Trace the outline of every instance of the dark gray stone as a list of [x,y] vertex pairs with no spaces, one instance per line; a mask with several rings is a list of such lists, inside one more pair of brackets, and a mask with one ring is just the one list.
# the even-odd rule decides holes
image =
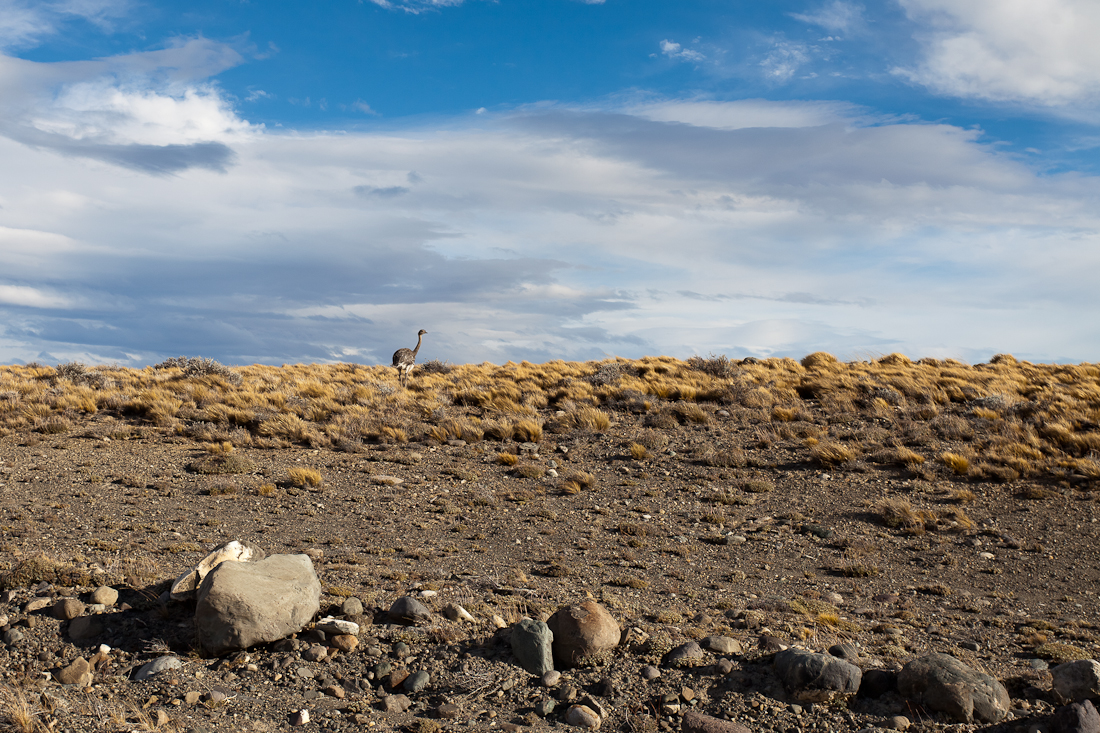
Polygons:
[[849,642],[832,645],[828,650],[828,653],[833,656],[850,662],[854,664],[858,663],[860,659],[859,649],[856,644]]
[[430,610],[414,597],[404,596],[396,600],[391,606],[388,612],[388,617],[392,622],[409,625],[413,625],[430,620],[431,616]]
[[933,653],[914,660],[905,665],[898,676],[898,690],[901,695],[928,708],[945,713],[960,722],[970,723],[976,720],[989,723],[999,723],[1009,711],[1010,699],[1005,687],[992,676],[971,668],[952,656],[941,653]]
[[865,698],[878,698],[889,692],[897,691],[897,673],[890,670],[872,669],[864,672],[858,692],[856,697]]
[[662,660],[662,664],[669,667],[690,666],[699,661],[705,658],[704,652],[698,642],[693,641],[689,641],[674,648],[667,653]]
[[425,689],[430,683],[430,674],[426,671],[421,670],[412,674],[406,678],[403,684],[403,689],[409,693],[416,693]]
[[739,723],[715,718],[692,710],[683,714],[681,729],[682,733],[750,733],[749,729]]
[[198,642],[207,653],[217,656],[263,643],[273,642],[299,631],[310,622],[319,609],[321,585],[308,555],[274,555],[258,562],[225,561],[217,565],[207,574],[199,588],[195,614],[195,629]]
[[799,649],[787,649],[776,653],[774,664],[780,679],[788,691],[795,694],[817,691],[847,693],[854,693],[858,691],[862,678],[861,670],[849,662],[829,654],[822,654]]
[[1052,721],[1053,733],[1100,733],[1100,716],[1090,700],[1079,703],[1073,703],[1059,708],[1055,711]]
[[542,676],[553,669],[553,652],[552,647],[554,636],[547,624],[527,617],[514,626],[511,633],[511,645],[513,653],[522,668],[534,675]]

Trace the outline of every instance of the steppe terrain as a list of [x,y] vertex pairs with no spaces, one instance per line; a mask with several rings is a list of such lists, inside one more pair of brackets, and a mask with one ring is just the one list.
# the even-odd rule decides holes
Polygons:
[[[771,675],[770,653],[794,643],[821,652],[842,641],[857,645],[861,669],[891,669],[934,649],[998,677],[1013,697],[1006,731],[1041,723],[1054,706],[1048,664],[1100,655],[1097,498],[1100,491],[1100,365],[1032,365],[1003,354],[980,366],[896,355],[848,364],[820,352],[802,359],[651,358],[583,363],[422,365],[403,389],[393,369],[348,364],[227,367],[207,360],[182,358],[142,370],[74,364],[0,367],[0,612],[6,619],[0,655],[0,724],[19,731],[290,731],[297,711],[309,710],[305,731],[560,729],[570,689],[605,706],[604,730],[677,730],[687,708],[781,733],[860,731],[904,714],[920,730],[971,729],[891,695],[810,702],[793,699]],[[358,647],[311,663],[289,645],[258,648],[223,659],[203,658],[194,643],[190,604],[163,601],[167,586],[217,545],[235,539],[251,541],[270,554],[307,552],[323,583],[322,612],[339,615],[349,598],[363,603]],[[567,670],[552,689],[520,668],[510,654],[507,625],[588,599],[602,602],[625,631],[617,653],[591,666]],[[25,608],[34,598],[82,598],[102,584],[120,590],[95,638],[73,641],[66,622]],[[432,675],[405,713],[384,712],[385,664]],[[664,653],[683,642],[715,635],[735,638],[741,651],[711,654],[690,664],[660,666]],[[410,627],[388,624],[385,611],[405,594],[419,597],[435,614],[430,623]],[[91,686],[59,686],[53,673],[109,645]],[[139,683],[130,679],[137,667],[165,653],[179,656],[183,667]],[[441,611],[460,604],[474,621],[450,620]],[[557,706],[547,715],[535,711],[548,698]]]

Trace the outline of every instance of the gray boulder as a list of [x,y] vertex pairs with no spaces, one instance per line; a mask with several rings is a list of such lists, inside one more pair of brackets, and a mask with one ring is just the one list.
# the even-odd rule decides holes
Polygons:
[[969,723],[975,720],[995,724],[1002,720],[1008,712],[1010,703],[1009,695],[1003,685],[991,676],[971,668],[952,656],[941,653],[933,653],[914,660],[905,665],[898,675],[898,690],[901,695],[931,709],[945,713],[960,722]]
[[790,693],[801,698],[838,693],[856,693],[859,689],[863,673],[860,669],[846,660],[827,654],[817,653],[795,648],[790,648],[776,653],[774,664],[779,678]]
[[670,650],[662,659],[662,665],[670,667],[677,667],[692,666],[706,657],[699,643],[694,641],[688,641]]
[[258,644],[276,641],[301,630],[319,610],[321,585],[308,555],[274,555],[258,562],[223,561],[210,571],[199,588],[195,614],[196,635],[200,645],[209,654],[216,656]]
[[1093,659],[1075,661],[1058,665],[1051,669],[1052,683],[1053,690],[1064,700],[1068,702],[1081,702],[1088,699],[1100,700],[1100,664]]
[[618,646],[621,636],[621,631],[617,622],[603,606],[593,601],[586,601],[580,604],[561,608],[545,622],[553,634],[553,656],[565,666],[574,666],[603,655]]
[[541,676],[553,669],[553,662],[552,645],[554,636],[545,622],[526,618],[513,627],[511,634],[511,644],[513,653],[521,666],[531,674]]

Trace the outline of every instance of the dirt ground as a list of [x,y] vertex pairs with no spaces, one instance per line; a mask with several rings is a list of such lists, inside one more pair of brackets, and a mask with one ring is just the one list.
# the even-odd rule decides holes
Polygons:
[[[666,441],[638,459],[628,449],[647,429],[646,416],[614,411],[608,428],[547,431],[537,444],[462,441],[364,445],[352,452],[300,447],[233,450],[252,464],[244,474],[208,475],[195,471],[208,449],[167,429],[145,426],[118,440],[120,419],[99,413],[59,435],[19,432],[0,438],[0,562],[7,566],[0,612],[19,638],[0,647],[9,726],[20,701],[27,703],[33,730],[288,731],[298,711],[309,710],[308,731],[561,728],[570,689],[603,705],[607,730],[678,730],[685,709],[736,720],[755,731],[859,731],[905,714],[914,726],[941,729],[952,722],[890,694],[876,699],[795,700],[771,675],[770,652],[795,643],[820,652],[839,642],[857,643],[861,669],[894,669],[928,651],[943,651],[1002,680],[1013,698],[1009,724],[1023,729],[1053,708],[1048,663],[1098,656],[1098,511],[1091,484],[970,482],[951,473],[849,462],[832,469],[810,460],[798,437],[761,440],[757,413],[703,404],[708,420],[663,426]],[[260,648],[220,660],[198,655],[190,623],[193,604],[158,601],[170,582],[222,542],[248,539],[270,554],[309,552],[323,583],[322,615],[357,597],[365,606],[358,649],[310,663],[288,645]],[[552,689],[517,666],[496,616],[508,624],[590,598],[602,602],[625,630],[619,652],[596,666],[569,670]],[[121,590],[118,604],[103,611],[103,633],[76,644],[49,611],[23,612],[33,597],[84,598],[101,583]],[[660,667],[663,653],[681,643],[713,635],[734,637],[743,649],[683,667]],[[384,663],[432,675],[405,713],[383,711],[388,679]],[[48,675],[79,657],[89,658],[102,643],[112,648],[90,687],[62,687]],[[384,612],[396,598],[415,594],[437,614],[432,623],[415,627],[388,625]],[[179,656],[184,666],[141,683],[129,679],[139,666],[168,652]],[[744,466],[699,459],[701,446],[739,449]],[[318,486],[294,486],[292,468],[311,468],[323,477]],[[39,554],[56,563],[54,576],[42,578],[27,570]],[[450,621],[440,612],[448,602],[462,605],[475,621]],[[851,430],[891,430],[888,421],[868,419]],[[520,456],[515,467],[498,462],[500,451]],[[547,716],[535,712],[546,698],[557,704]],[[660,677],[644,679],[645,665],[658,665]]]

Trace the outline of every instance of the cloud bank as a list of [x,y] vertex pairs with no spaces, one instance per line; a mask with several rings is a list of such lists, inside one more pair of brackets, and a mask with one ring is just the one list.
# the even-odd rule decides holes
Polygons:
[[575,105],[550,104],[465,116],[417,127],[319,132],[273,131],[247,122],[211,77],[241,61],[233,47],[194,37],[167,48],[96,61],[47,64],[0,56],[0,160],[0,361],[73,359],[141,365],[179,354],[208,356],[229,363],[347,360],[375,363],[429,331],[420,357],[464,362],[595,358],[652,354],[802,355],[820,349],[850,358],[892,352],[981,360],[1000,350],[1035,359],[1090,359],[1100,345],[1100,329],[1092,318],[1100,239],[1096,179],[1081,175],[1040,175],[969,128],[883,118],[847,103],[647,97]]

